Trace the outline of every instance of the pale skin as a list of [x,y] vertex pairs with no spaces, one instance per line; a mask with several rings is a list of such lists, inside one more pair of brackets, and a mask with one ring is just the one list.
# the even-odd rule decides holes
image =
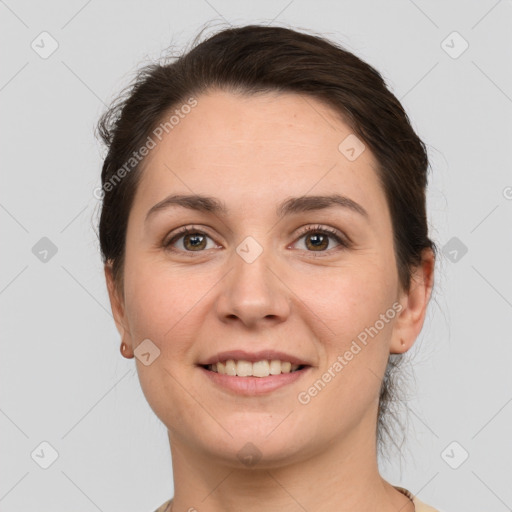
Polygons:
[[[162,353],[149,367],[135,359],[141,386],[150,406],[168,429],[174,476],[173,512],[183,512],[193,507],[200,512],[263,511],[382,512],[413,512],[413,503],[378,474],[375,432],[379,391],[389,355],[409,351],[421,331],[433,284],[434,254],[425,250],[423,262],[415,271],[410,291],[401,290],[398,278],[389,210],[375,172],[376,160],[367,147],[355,161],[349,161],[337,148],[351,131],[326,104],[294,94],[237,95],[215,90],[196,98],[199,104],[150,151],[130,214],[126,237],[123,297],[114,285],[109,265],[104,267],[111,304],[119,334],[132,353],[144,339],[150,339]],[[203,359],[231,348],[247,350],[274,349],[297,355],[311,362],[310,375],[263,396],[237,396],[213,385],[196,364]],[[367,327],[371,326],[396,302],[403,308],[308,404],[301,404],[296,397],[315,382]],[[288,198],[335,193],[349,198],[367,210],[367,217],[351,209],[337,206],[278,217],[275,209]],[[146,217],[148,210],[171,194],[199,194],[216,198],[229,210],[228,216],[173,206]],[[346,249],[329,234],[319,250],[310,242],[319,229],[303,235],[300,229],[317,226],[333,228],[352,242]],[[264,251],[250,264],[235,249],[250,235]],[[263,456],[254,467],[244,466],[236,455],[250,441]],[[185,235],[173,242],[174,252],[161,246],[184,225],[199,233],[200,250]]]

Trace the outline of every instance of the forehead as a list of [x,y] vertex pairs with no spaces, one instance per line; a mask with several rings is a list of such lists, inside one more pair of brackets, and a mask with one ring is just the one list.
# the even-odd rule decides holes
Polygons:
[[[244,206],[258,206],[279,201],[284,197],[338,192],[363,204],[368,211],[385,208],[384,198],[375,172],[376,160],[367,147],[355,160],[349,160],[339,146],[349,136],[353,136],[352,131],[332,108],[311,97],[297,94],[271,93],[244,95],[221,91],[212,91],[196,98],[197,105],[164,132],[160,141],[154,137],[156,145],[145,159],[137,196],[148,208],[170,193],[202,193],[223,198],[229,203],[245,191]],[[164,123],[171,114],[162,118]]]

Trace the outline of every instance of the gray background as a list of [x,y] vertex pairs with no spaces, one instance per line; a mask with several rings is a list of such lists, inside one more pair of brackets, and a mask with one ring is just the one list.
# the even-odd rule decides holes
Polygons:
[[[208,22],[212,26],[261,22],[312,30],[334,39],[377,68],[406,109],[417,132],[427,144],[432,166],[428,200],[432,237],[444,251],[437,264],[436,288],[423,332],[410,353],[414,367],[407,405],[410,421],[405,462],[382,463],[382,474],[396,485],[403,485],[428,503],[448,512],[504,511],[512,509],[512,404],[511,339],[512,287],[511,256],[512,178],[510,153],[512,98],[512,1],[326,1],[280,0],[252,2],[231,0],[155,1],[36,1],[0,0],[2,187],[0,193],[0,219],[2,231],[2,264],[0,268],[1,345],[0,400],[0,511],[151,511],[172,495],[172,471],[166,431],[147,404],[138,383],[134,361],[121,358],[118,336],[110,311],[95,231],[99,205],[92,192],[98,186],[103,150],[93,136],[94,125],[106,105],[132,77],[136,67],[158,56],[172,42],[180,49]],[[48,442],[59,456],[47,470],[40,466],[51,461],[51,449],[41,442]],[[45,55],[54,39],[59,45],[53,55]]]

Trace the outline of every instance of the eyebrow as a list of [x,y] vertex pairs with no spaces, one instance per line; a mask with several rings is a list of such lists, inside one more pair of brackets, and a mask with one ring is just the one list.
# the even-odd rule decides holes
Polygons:
[[[277,217],[281,218],[288,215],[300,213],[307,211],[315,211],[335,207],[340,207],[348,209],[357,213],[368,219],[368,212],[359,204],[353,200],[345,196],[337,194],[330,195],[318,195],[295,197],[286,200],[277,207]],[[172,207],[179,207],[186,208],[191,210],[227,216],[229,212],[225,204],[216,198],[203,195],[193,194],[191,195],[170,195],[150,208],[146,215],[146,221],[157,212]]]

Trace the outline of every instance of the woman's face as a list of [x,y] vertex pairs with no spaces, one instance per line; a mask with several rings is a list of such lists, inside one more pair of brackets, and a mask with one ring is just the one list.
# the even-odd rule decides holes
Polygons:
[[[148,156],[128,221],[124,275],[125,294],[114,314],[124,342],[134,350],[142,389],[152,409],[169,430],[173,442],[199,454],[238,464],[253,453],[269,466],[303,459],[341,440],[355,436],[374,437],[379,392],[389,353],[409,349],[421,327],[422,318],[411,326],[398,314],[407,304],[408,295],[400,293],[388,206],[374,170],[377,160],[350,137],[351,130],[326,106],[312,98],[291,94],[238,95],[216,91],[197,97],[197,105],[159,140]],[[304,363],[305,369],[279,376],[257,377],[222,375],[200,365],[234,358],[238,371],[285,372],[288,365],[239,363],[235,360],[277,360]],[[170,196],[205,196],[209,200],[187,200],[152,208]],[[347,197],[345,203],[326,199],[311,200],[312,196]],[[174,237],[185,226],[191,232]],[[214,210],[210,201],[222,208]]]

